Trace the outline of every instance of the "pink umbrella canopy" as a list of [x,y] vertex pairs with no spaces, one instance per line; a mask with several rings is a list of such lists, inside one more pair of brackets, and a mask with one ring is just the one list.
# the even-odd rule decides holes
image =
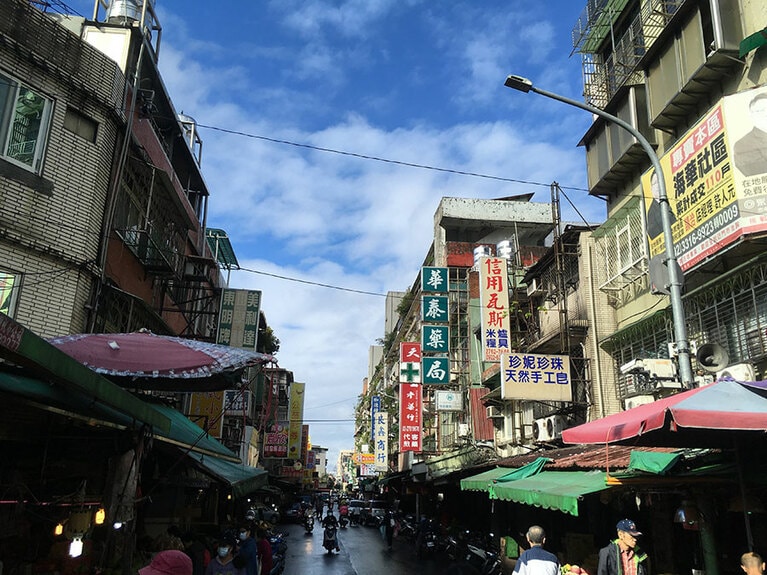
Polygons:
[[677,394],[578,426],[562,431],[563,442],[582,444],[615,443],[675,447],[690,446],[703,447],[732,445],[732,433],[738,433],[740,438],[746,439],[750,436],[763,437],[767,427],[767,381],[753,382],[740,382],[728,379]]
[[155,335],[149,332],[134,332],[114,334],[77,334],[47,339],[51,344],[96,372],[103,375],[124,386],[145,389],[173,391],[208,391],[226,389],[234,383],[245,368],[276,361],[274,357],[249,350],[176,337]]

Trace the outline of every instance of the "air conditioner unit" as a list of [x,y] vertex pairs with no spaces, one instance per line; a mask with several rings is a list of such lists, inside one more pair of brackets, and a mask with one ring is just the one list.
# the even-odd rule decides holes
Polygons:
[[465,423],[459,423],[457,427],[457,434],[459,438],[464,438],[469,436],[469,425]]
[[623,402],[625,410],[632,409],[641,405],[652,403],[655,399],[654,395],[647,394],[645,395],[639,395],[624,399]]
[[486,416],[489,418],[503,418],[504,415],[500,407],[494,406],[487,406],[486,409]]
[[527,285],[527,296],[531,297],[543,294],[543,291],[540,278],[533,278]]
[[740,363],[731,365],[716,373],[716,380],[725,379],[733,379],[737,381],[756,381],[756,376],[754,366],[749,363]]
[[676,373],[676,369],[673,360],[664,358],[637,358],[626,363],[620,366],[620,373],[624,374],[640,372],[646,372],[650,378],[666,378],[670,379],[675,377]]
[[546,417],[535,419],[533,423],[533,437],[535,441],[541,442],[553,440],[561,437],[561,433],[566,427],[566,422],[565,418],[559,415],[552,415]]

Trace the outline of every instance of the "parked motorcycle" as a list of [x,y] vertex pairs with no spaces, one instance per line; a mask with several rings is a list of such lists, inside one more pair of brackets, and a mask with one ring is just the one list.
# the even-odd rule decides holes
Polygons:
[[465,560],[468,564],[475,568],[480,575],[497,575],[501,573],[501,560],[498,553],[470,544],[467,545]]
[[438,534],[434,531],[426,531],[420,538],[420,543],[417,549],[417,557],[422,558],[426,556],[430,556],[436,554],[438,547]]
[[268,539],[272,549],[272,560],[273,564],[269,575],[281,575],[285,567],[285,559],[287,547],[287,543],[285,541],[286,533],[270,533]]
[[339,548],[337,534],[337,528],[333,525],[329,525],[325,527],[323,538],[323,546],[327,551],[328,554],[332,554],[333,550],[337,551],[341,550]]

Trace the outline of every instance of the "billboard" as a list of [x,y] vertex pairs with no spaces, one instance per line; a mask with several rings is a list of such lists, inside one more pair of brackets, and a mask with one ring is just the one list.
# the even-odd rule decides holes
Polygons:
[[[660,159],[672,216],[672,235],[675,255],[682,270],[687,270],[737,241],[744,235],[767,231],[767,86],[724,97],[674,145]],[[657,177],[651,168],[641,178],[644,198],[647,236],[650,257],[662,256],[665,251]]]
[[269,427],[269,431],[264,434],[264,457],[275,458],[287,458],[288,437],[287,426],[280,424],[275,424]]
[[500,369],[501,383],[501,398],[505,400],[518,399],[549,401],[572,401],[572,394],[570,372],[570,360],[568,355],[546,355],[527,353],[509,353],[502,356]]

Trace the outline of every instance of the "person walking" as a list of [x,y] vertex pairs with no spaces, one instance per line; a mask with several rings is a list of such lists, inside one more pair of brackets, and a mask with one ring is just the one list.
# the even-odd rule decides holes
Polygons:
[[228,532],[219,537],[216,556],[214,556],[206,568],[205,575],[247,575],[245,566],[234,561],[234,552],[236,545],[236,539],[232,533]]
[[650,575],[647,563],[648,556],[637,546],[637,538],[642,535],[633,520],[623,519],[616,524],[617,538],[599,551],[599,557],[597,575]]
[[247,575],[259,575],[258,570],[259,563],[258,552],[258,546],[253,536],[253,526],[249,523],[243,523],[239,530],[239,539],[237,557],[241,559],[245,565]]
[[273,554],[271,544],[267,536],[266,530],[262,528],[257,528],[257,546],[260,565],[260,575],[270,575],[273,567]]
[[544,529],[536,524],[527,529],[526,538],[530,548],[524,551],[519,557],[514,568],[513,573],[520,575],[559,575],[560,569],[559,559],[552,553],[543,549],[545,543],[546,537]]

